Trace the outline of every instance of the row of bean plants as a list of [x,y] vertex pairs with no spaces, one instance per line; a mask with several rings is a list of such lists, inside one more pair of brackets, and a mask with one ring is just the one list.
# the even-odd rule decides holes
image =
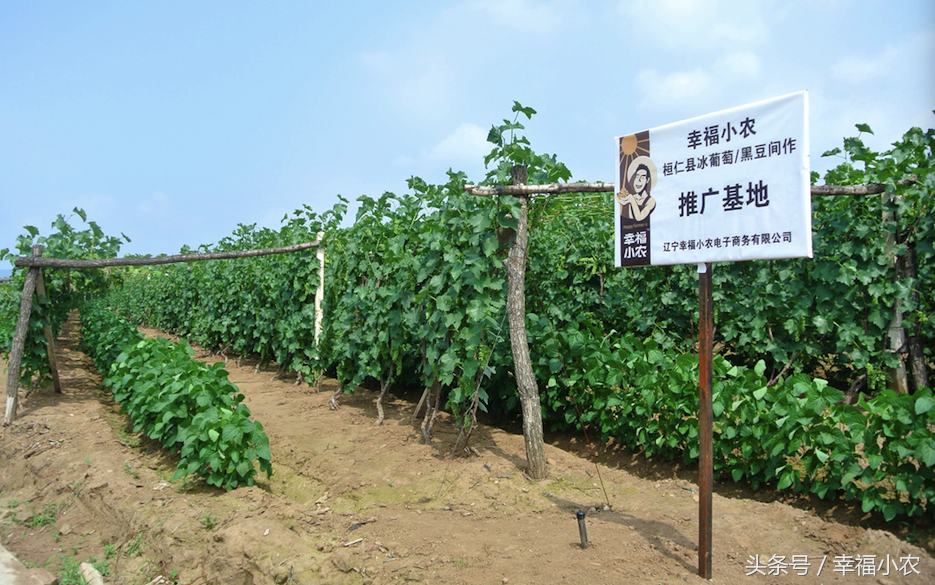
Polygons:
[[174,480],[197,473],[209,484],[229,490],[254,484],[257,468],[271,477],[269,441],[259,422],[250,419],[250,411],[242,402],[244,397],[228,379],[222,363],[207,366],[192,359],[193,352],[187,345],[162,338],[144,338],[129,321],[108,309],[101,300],[86,302],[81,308],[82,344],[100,371],[106,373],[102,384],[112,391],[115,399],[134,422],[134,432],[141,432],[181,455]]
[[[315,316],[314,302],[319,280],[319,265],[315,249],[284,255],[159,266],[125,273],[123,284],[112,292],[108,301],[115,309],[135,322],[141,322],[191,338],[204,346],[258,355],[262,361],[272,361],[307,378],[315,375],[314,369],[319,362],[314,330]],[[215,252],[285,246],[316,240],[318,232],[331,229],[343,217],[342,205],[320,217],[306,206],[285,218],[283,227],[278,231],[240,224],[232,235],[212,247],[203,246],[198,250]]]
[[[932,510],[930,502],[935,495],[935,400],[928,387],[910,395],[886,390],[869,399],[862,396],[857,406],[842,403],[843,393],[829,386],[826,381],[798,373],[769,387],[763,360],[751,367],[731,365],[723,356],[714,356],[714,470],[719,479],[747,480],[754,488],[771,481],[777,488],[813,493],[823,498],[841,497],[859,500],[865,512],[878,511],[889,521],[898,514],[915,515]],[[612,437],[616,443],[652,456],[691,461],[698,457],[698,355],[666,351],[652,339],[642,341],[634,334],[602,336],[600,331],[583,331],[571,325],[559,338],[569,343],[560,347],[562,359],[572,363],[567,382],[572,388],[586,388],[574,393],[582,424],[599,431],[603,440]],[[557,390],[553,374],[543,402],[553,405],[568,397]],[[568,426],[578,426],[576,410],[568,404],[561,411]]]

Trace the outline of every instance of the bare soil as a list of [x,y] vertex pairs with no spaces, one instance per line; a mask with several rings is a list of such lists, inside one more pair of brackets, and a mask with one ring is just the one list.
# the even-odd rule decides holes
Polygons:
[[[446,416],[437,425],[432,445],[423,445],[412,413],[418,396],[387,395],[385,423],[375,428],[375,393],[364,388],[340,397],[338,411],[328,407],[337,382],[326,379],[319,393],[288,378],[271,381],[275,366],[255,373],[256,361],[228,362],[230,378],[246,396],[245,402],[270,437],[275,475],[253,487],[224,492],[195,481],[171,481],[178,458],[133,431],[128,419],[101,386],[89,359],[77,349],[78,325],[72,318],[56,344],[64,393],[38,389],[23,401],[17,422],[3,429],[0,454],[0,542],[30,566],[46,566],[58,575],[74,560],[106,562],[105,583],[145,584],[162,575],[184,584],[362,584],[369,583],[534,584],[703,583],[697,572],[698,514],[696,472],[668,462],[649,461],[608,444],[590,461],[582,437],[547,436],[550,479],[534,482],[525,478],[523,436],[494,426],[479,426],[471,439],[477,455],[450,457],[458,431]],[[932,528],[899,521],[888,525],[845,501],[826,502],[718,481],[714,494],[713,584],[786,583],[935,583],[935,561],[926,550],[893,534],[933,549]],[[589,548],[581,549],[575,511],[585,510]],[[857,555],[875,567],[856,572]],[[806,557],[811,566],[792,566],[793,555]],[[775,555],[785,557],[786,566],[767,563]],[[756,573],[755,554],[763,567]]]

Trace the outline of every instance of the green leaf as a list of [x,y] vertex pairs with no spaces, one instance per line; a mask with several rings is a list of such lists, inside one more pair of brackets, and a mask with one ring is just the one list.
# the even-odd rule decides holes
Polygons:
[[214,442],[217,441],[220,436],[220,434],[217,430],[213,429],[209,429],[207,432],[210,439],[210,440]]
[[553,374],[558,372],[562,370],[562,362],[557,358],[551,358],[548,363],[549,371]]
[[238,427],[232,423],[228,423],[228,424],[224,426],[221,436],[223,442],[231,442],[240,432]]
[[470,301],[467,308],[467,314],[473,321],[478,322],[483,320],[487,313],[487,307],[483,300],[475,298]]
[[861,132],[870,133],[868,134],[873,134],[873,132],[869,126],[870,125],[868,125],[864,123],[859,123],[861,124],[856,124],[856,128]]
[[529,107],[525,107],[521,105],[518,101],[514,101],[514,104],[512,108],[512,112],[520,112],[526,115],[527,119],[531,119],[531,117],[537,113],[533,108]]
[[498,146],[503,146],[503,142],[502,133],[496,126],[492,126],[489,132],[486,140],[490,143],[494,144]]
[[725,408],[723,403],[719,401],[712,403],[712,410],[714,417],[720,417],[724,411]]
[[766,364],[764,360],[758,360],[755,365],[754,368],[755,373],[759,376],[763,376],[766,369]]
[[931,410],[934,405],[935,407],[935,399],[931,396],[924,396],[918,398],[915,403],[915,414],[920,415],[924,414]]
[[888,522],[890,522],[898,515],[899,509],[896,505],[891,503],[886,503],[883,507],[882,511],[885,519]]
[[935,441],[930,437],[920,443],[916,448],[916,456],[922,460],[928,468],[935,467]]
[[509,217],[502,215],[499,220],[499,225],[504,228],[518,230],[518,219],[513,217]]

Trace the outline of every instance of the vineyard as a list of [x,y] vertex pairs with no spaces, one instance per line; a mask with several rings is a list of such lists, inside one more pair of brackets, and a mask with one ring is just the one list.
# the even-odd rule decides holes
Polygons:
[[[126,269],[84,270],[44,269],[48,294],[34,305],[20,381],[27,388],[44,385],[50,373],[43,324],[58,332],[72,309],[80,309],[83,343],[134,428],[179,454],[174,478],[201,477],[207,485],[234,489],[273,475],[277,463],[260,420],[255,420],[222,366],[228,360],[256,359],[256,367],[316,389],[336,379],[329,405],[334,409],[360,392],[373,392],[378,426],[392,394],[421,395],[413,426],[427,446],[446,433],[451,455],[477,453],[479,419],[511,426],[521,417],[507,321],[507,277],[504,267],[522,209],[516,196],[480,197],[466,193],[467,176],[451,171],[442,185],[411,177],[408,194],[360,198],[356,218],[346,225],[347,200],[320,214],[305,206],[284,218],[279,230],[240,224],[230,237],[196,251],[215,252],[288,246],[323,238],[325,255],[321,332],[315,337],[315,299],[321,270],[314,250],[252,258]],[[714,465],[716,479],[839,501],[858,501],[862,512],[879,514],[886,522],[935,517],[935,401],[931,388],[935,346],[935,218],[932,212],[934,131],[912,129],[886,153],[870,152],[857,136],[825,155],[843,159],[823,180],[830,186],[884,184],[883,195],[813,196],[814,258],[716,264],[713,273],[715,322]],[[524,323],[547,432],[585,434],[592,443],[690,465],[698,456],[697,274],[694,266],[614,269],[611,192],[530,197]],[[491,129],[486,186],[507,184],[514,165],[526,166],[530,185],[569,181],[572,173],[552,155],[536,154],[521,134],[520,114],[530,118],[535,111],[516,105],[516,118]],[[93,221],[79,233],[60,215],[47,238],[31,227],[17,242],[18,254],[26,256],[34,243],[44,243],[49,258],[114,258],[122,240],[106,236]],[[9,351],[25,270],[17,269],[9,286],[0,285],[0,335]],[[140,337],[138,324],[193,341],[221,361],[208,368],[193,361],[185,344]]]

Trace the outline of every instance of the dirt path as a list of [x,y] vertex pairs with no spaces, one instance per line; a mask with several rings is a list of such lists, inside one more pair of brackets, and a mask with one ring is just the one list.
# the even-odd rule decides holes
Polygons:
[[[457,432],[446,418],[438,423],[433,445],[420,444],[411,401],[388,397],[385,424],[375,429],[375,393],[364,390],[341,398],[339,411],[328,408],[335,382],[327,380],[320,394],[286,380],[269,381],[273,372],[254,373],[253,363],[228,363],[230,378],[246,396],[246,403],[270,436],[274,470],[273,479],[227,493],[195,483],[170,481],[177,459],[131,431],[126,418],[101,390],[88,358],[76,349],[77,322],[66,324],[58,349],[65,393],[40,390],[25,400],[18,422],[4,429],[0,446],[0,541],[25,563],[59,572],[90,558],[106,563],[106,583],[143,584],[160,575],[177,576],[180,583],[256,584],[367,583],[543,584],[704,583],[697,575],[697,485],[674,466],[662,465],[654,477],[632,456],[606,454],[599,470],[612,508],[607,511],[595,465],[575,454],[582,446],[560,436],[547,446],[551,478],[537,483],[523,478],[523,437],[494,428],[480,427],[472,440],[480,455],[448,459]],[[714,584],[785,583],[935,583],[935,558],[887,532],[829,521],[802,507],[737,497],[730,486],[719,486],[714,497]],[[593,546],[580,549],[574,511],[587,509],[587,532]],[[910,558],[909,573],[877,568],[887,557],[901,566]],[[785,557],[786,566],[767,563],[774,555]],[[863,575],[856,574],[857,554],[863,557]],[[793,565],[793,555],[811,564]]]

